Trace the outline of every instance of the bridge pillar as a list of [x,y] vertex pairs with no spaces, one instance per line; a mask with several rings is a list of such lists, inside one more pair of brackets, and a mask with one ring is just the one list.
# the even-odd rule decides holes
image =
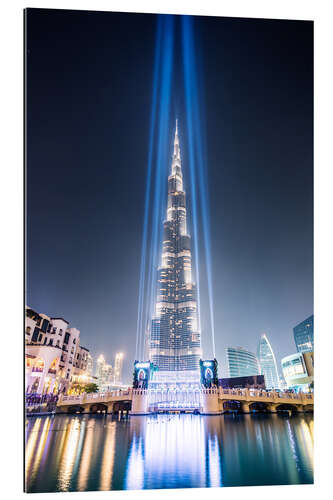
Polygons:
[[113,410],[114,402],[109,402],[107,405],[107,412],[108,414],[112,414],[113,412]]
[[146,389],[133,389],[132,392],[132,405],[130,413],[130,415],[145,415],[150,413],[148,410],[148,390]]
[[241,404],[242,413],[250,413],[250,404],[248,402],[244,401],[242,401]]
[[216,388],[205,388],[203,389],[202,390],[202,414],[210,415],[214,415],[221,414],[221,411],[219,407],[218,396],[218,389]]
[[273,403],[269,404],[267,404],[267,410],[271,413],[277,413],[277,404]]

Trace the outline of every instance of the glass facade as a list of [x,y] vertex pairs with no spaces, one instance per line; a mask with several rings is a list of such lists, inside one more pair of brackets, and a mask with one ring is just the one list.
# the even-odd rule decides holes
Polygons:
[[259,362],[261,374],[263,374],[265,378],[265,384],[267,389],[276,389],[280,388],[280,386],[275,356],[266,334],[263,334],[260,339],[258,347],[257,357]]
[[226,349],[227,355],[227,360],[229,377],[241,377],[245,376],[258,375],[260,374],[260,370],[257,358],[255,354],[241,347],[236,347],[234,348],[230,347]]
[[299,352],[292,355],[285,357],[281,360],[282,371],[288,387],[298,390],[308,390],[309,386],[313,380],[314,370],[313,352],[307,352],[303,353]]
[[177,123],[176,125],[171,173],[168,179],[168,198],[166,219],[163,224],[163,236],[161,264],[158,270],[158,284],[154,315],[152,321],[149,355],[151,361],[162,371],[191,371],[199,369],[199,360],[202,356],[201,345],[201,338],[198,321],[197,288],[192,280],[191,247],[191,239],[187,231],[186,202],[186,196],[183,187],[183,181]]
[[302,322],[296,326],[295,326],[293,330],[294,334],[294,338],[296,346],[298,352],[312,352],[314,349],[314,340],[313,336],[314,320],[314,316],[312,315]]

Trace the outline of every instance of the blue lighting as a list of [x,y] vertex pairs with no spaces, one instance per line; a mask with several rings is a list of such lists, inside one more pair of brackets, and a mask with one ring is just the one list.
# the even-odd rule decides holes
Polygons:
[[[147,177],[141,255],[141,263],[139,289],[137,326],[136,347],[136,358],[144,358],[145,340],[145,333],[148,322],[152,314],[152,306],[156,288],[156,270],[158,266],[158,249],[161,238],[161,218],[166,196],[164,180],[167,174],[168,152],[168,139],[170,111],[171,85],[173,58],[174,22],[173,16],[165,15],[159,15],[157,30],[151,118]],[[147,234],[150,228],[150,235]],[[148,241],[150,236],[150,246]]]
[[158,80],[160,70],[161,48],[161,20],[159,16],[157,26],[154,75],[151,116],[149,146],[147,180],[145,198],[143,226],[142,239],[141,258],[139,290],[137,326],[136,345],[136,359],[138,355],[140,340],[142,336],[143,326],[142,322],[143,320],[144,293],[145,288],[146,270],[147,240],[149,210],[152,172],[153,149],[155,133],[156,111]]
[[[157,25],[150,124],[150,130],[147,169],[147,178],[142,235],[141,261],[139,288],[136,344],[136,359],[145,359],[145,334],[152,317],[157,288],[157,274],[162,236],[162,221],[166,206],[166,179],[168,175],[169,155],[170,119],[174,49],[174,15],[158,15]],[[198,316],[198,328],[201,332],[200,304],[199,235],[199,224],[201,220],[204,257],[207,279],[210,323],[211,328],[213,357],[215,357],[215,344],[211,250],[209,206],[208,200],[207,169],[205,161],[203,133],[204,135],[203,116],[200,107],[200,97],[198,73],[197,53],[194,36],[193,20],[192,16],[181,16],[181,25],[184,85],[184,96],[186,115],[185,119],[187,128],[189,178],[193,227],[193,245],[197,292]]]
[[184,69],[185,98],[189,148],[189,160],[193,215],[194,241],[194,246],[196,257],[196,269],[198,284],[198,296],[200,296],[199,287],[199,273],[198,228],[197,201],[196,190],[198,189],[200,203],[204,241],[205,259],[207,277],[210,318],[212,339],[212,352],[215,359],[215,338],[214,315],[211,257],[210,218],[209,213],[207,177],[207,170],[204,159],[203,150],[203,137],[204,133],[203,120],[200,108],[198,74],[198,70],[196,62],[196,57],[197,51],[195,46],[193,28],[193,20],[191,16],[182,16],[182,34]]

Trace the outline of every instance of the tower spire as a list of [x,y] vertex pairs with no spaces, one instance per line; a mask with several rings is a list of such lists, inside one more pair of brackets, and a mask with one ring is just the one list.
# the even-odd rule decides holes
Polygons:
[[174,142],[173,160],[172,163],[172,173],[174,174],[178,171],[178,172],[181,176],[181,166],[180,149],[178,133],[178,119],[176,119],[176,124]]

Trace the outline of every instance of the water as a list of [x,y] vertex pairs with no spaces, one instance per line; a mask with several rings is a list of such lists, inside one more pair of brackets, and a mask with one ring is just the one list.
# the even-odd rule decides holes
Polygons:
[[26,487],[28,492],[43,492],[134,489],[175,488],[222,486],[301,484],[313,483],[313,418],[310,414],[290,417],[263,414],[234,416],[164,415],[142,416],[119,420],[112,416],[66,415],[28,418],[26,424]]

